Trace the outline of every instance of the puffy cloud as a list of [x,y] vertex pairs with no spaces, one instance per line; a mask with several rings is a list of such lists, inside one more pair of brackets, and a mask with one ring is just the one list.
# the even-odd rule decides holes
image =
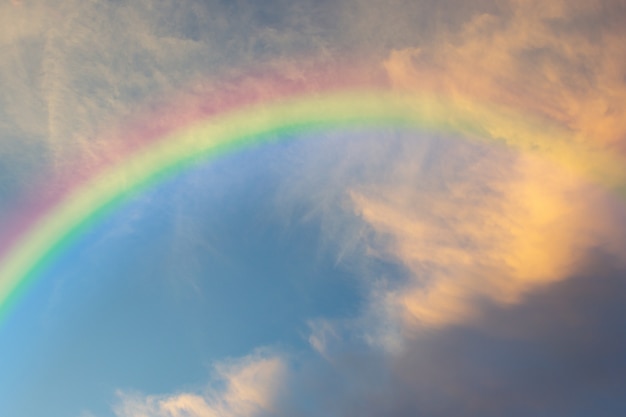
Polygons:
[[265,355],[258,353],[240,359],[217,364],[215,368],[216,378],[224,388],[213,387],[202,393],[191,393],[187,392],[163,396],[120,393],[119,403],[115,408],[115,414],[119,417],[205,417],[252,416],[267,412],[272,412],[277,389],[283,378],[286,370],[284,361],[278,356]]

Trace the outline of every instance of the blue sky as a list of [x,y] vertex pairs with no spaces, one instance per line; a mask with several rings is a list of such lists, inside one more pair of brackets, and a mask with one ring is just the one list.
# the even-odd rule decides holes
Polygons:
[[[25,293],[0,328],[0,415],[12,417],[413,416],[614,416],[626,407],[626,310],[626,208],[623,194],[532,153],[442,132],[358,127],[303,134],[203,162],[136,194],[78,239]],[[553,2],[472,0],[418,1],[398,0],[270,1],[141,0],[137,1],[15,0],[0,4],[0,236],[17,209],[80,155],[97,155],[113,137],[124,139],[124,127],[169,98],[221,91],[240,77],[254,87],[256,71],[315,85],[314,67],[327,74],[347,62],[364,73],[377,74],[399,92],[435,91],[470,109],[475,99],[505,113],[511,110],[567,132],[573,149],[588,147],[626,159],[625,6],[618,0]]]
[[[308,320],[319,316],[346,317],[357,315],[362,291],[353,272],[349,271],[322,242],[319,218],[301,219],[307,207],[296,208],[289,224],[276,208],[277,192],[283,176],[302,175],[294,157],[302,153],[303,146],[297,142],[249,150],[203,164],[133,198],[86,235],[58,260],[23,301],[24,309],[10,317],[16,327],[28,326],[28,335],[3,344],[3,357],[8,367],[17,362],[16,379],[2,392],[18,391],[17,410],[24,409],[29,413],[63,415],[67,409],[77,413],[95,401],[104,412],[115,388],[139,388],[152,392],[168,392],[183,386],[196,386],[205,382],[213,362],[221,358],[243,356],[259,346],[275,346],[279,349],[301,349],[307,345]],[[36,345],[28,355],[17,346]],[[33,389],[41,400],[33,404],[30,398]],[[60,376],[65,384],[54,384]]]

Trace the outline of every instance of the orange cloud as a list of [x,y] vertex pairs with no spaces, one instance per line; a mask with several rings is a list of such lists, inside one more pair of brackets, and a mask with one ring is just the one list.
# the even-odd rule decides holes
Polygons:
[[[602,192],[550,163],[579,168],[579,174],[594,176],[594,164],[582,167],[590,158],[572,158],[577,149],[602,149],[626,156],[626,47],[623,24],[611,15],[621,16],[618,4],[577,1],[544,2],[537,0],[513,0],[508,14],[476,16],[458,30],[447,33],[417,47],[392,51],[384,64],[391,84],[398,90],[439,92],[472,114],[475,102],[492,104],[502,114],[483,120],[486,133],[494,137],[516,135],[516,126],[503,123],[508,114],[527,115],[564,129],[558,138],[545,131],[526,135],[531,150],[536,142],[550,162],[526,155],[509,156],[495,152],[482,160],[460,154],[461,165],[447,159],[436,162],[446,167],[434,174],[441,177],[439,186],[426,187],[408,180],[410,175],[398,175],[386,183],[351,190],[355,211],[377,232],[378,240],[373,250],[378,256],[389,257],[406,266],[411,276],[408,283],[381,299],[394,306],[404,323],[438,326],[467,321],[479,315],[481,300],[504,304],[520,302],[526,293],[571,276],[587,251],[600,246],[623,258],[624,237],[614,226],[616,221]],[[394,161],[399,170],[418,172],[411,161]],[[624,168],[617,162],[611,176],[623,178]],[[584,26],[575,23],[581,20],[594,23]]]
[[[514,2],[511,16],[480,15],[469,22],[459,32],[443,36],[436,42],[420,47],[393,51],[386,63],[386,68],[393,83],[400,89],[436,89],[452,96],[465,97],[517,107],[523,112],[533,113],[557,122],[571,129],[573,139],[597,146],[626,149],[626,84],[623,77],[626,72],[626,46],[623,25],[610,20],[611,9],[598,11],[596,2],[543,2],[535,0],[521,1]],[[580,27],[575,22],[582,16],[592,20],[596,15],[597,25]],[[594,31],[584,32],[587,27],[594,27]]]
[[[595,247],[610,246],[616,254],[623,243],[616,243],[611,219],[600,191],[538,158],[529,156],[518,156],[513,160],[503,160],[502,154],[498,160],[466,158],[470,164],[463,166],[446,166],[446,159],[440,162],[444,168],[436,175],[445,182],[437,188],[420,185],[413,175],[400,175],[383,184],[352,191],[351,195],[356,211],[377,232],[378,240],[373,246],[373,254],[400,262],[411,273],[408,282],[391,291],[383,301],[394,306],[390,311],[399,311],[401,322],[436,327],[473,320],[480,312],[480,304],[485,301],[503,304],[519,303],[528,292],[569,277],[579,267],[586,251]],[[423,182],[435,181],[422,174]]]

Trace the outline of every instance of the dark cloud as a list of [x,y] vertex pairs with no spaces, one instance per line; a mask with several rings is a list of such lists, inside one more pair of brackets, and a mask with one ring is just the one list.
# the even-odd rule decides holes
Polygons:
[[388,355],[357,344],[336,354],[330,362],[315,362],[297,370],[289,390],[284,393],[277,407],[287,415],[318,416],[384,416],[397,417],[420,416],[462,416],[466,417],[503,416],[617,416],[626,405],[626,268],[609,255],[598,253],[592,255],[578,274],[560,282],[532,293],[523,304],[505,307],[488,303],[482,304],[483,317],[477,323],[452,326],[439,331],[419,330],[408,336],[402,352]]
[[[426,415],[492,416],[569,415],[613,415],[625,406],[626,378],[626,306],[626,270],[598,256],[576,276],[530,295],[524,304],[509,308],[490,306],[485,309],[483,321],[476,326],[451,328],[424,340],[417,335],[413,340],[411,349],[396,362],[400,388],[404,387],[406,397],[400,396],[397,402],[419,410],[422,406]],[[439,378],[438,384],[424,377],[426,370]],[[404,415],[391,409],[389,415]]]

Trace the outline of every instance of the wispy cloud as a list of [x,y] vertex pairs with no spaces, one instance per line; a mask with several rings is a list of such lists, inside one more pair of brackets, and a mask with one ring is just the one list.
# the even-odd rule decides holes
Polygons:
[[623,42],[624,28],[618,21],[626,15],[623,3],[616,1],[588,2],[552,2],[548,5],[538,1],[512,1],[510,13],[504,15],[484,14],[478,15],[458,29],[447,33],[435,42],[414,48],[398,49],[392,53],[386,65],[398,87],[414,89],[435,88],[459,98],[468,97],[514,106],[525,112],[534,112],[566,126],[572,130],[572,139],[603,146],[623,148],[626,138],[625,107],[626,87],[623,77],[626,66],[626,47]]

